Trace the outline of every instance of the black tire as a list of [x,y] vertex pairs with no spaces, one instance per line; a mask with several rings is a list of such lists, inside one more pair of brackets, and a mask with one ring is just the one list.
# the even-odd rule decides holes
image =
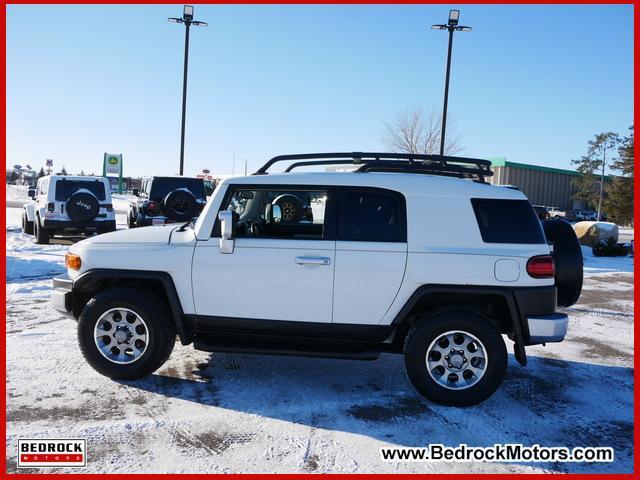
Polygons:
[[32,221],[28,221],[27,217],[26,212],[23,211],[22,218],[22,230],[24,234],[33,235],[34,231],[34,222]]
[[50,233],[48,229],[40,225],[41,221],[37,215],[34,224],[34,229],[35,243],[44,245],[49,244],[50,238]]
[[130,213],[127,218],[128,220],[128,228],[135,228],[136,224],[135,223],[135,219]]
[[188,221],[197,216],[198,215],[196,197],[189,191],[185,189],[178,189],[169,193],[164,200],[163,213],[171,220],[178,222]]
[[[497,390],[504,378],[508,362],[507,351],[502,337],[496,328],[486,319],[480,315],[467,311],[448,309],[441,309],[422,316],[407,335],[405,342],[405,365],[408,376],[417,391],[433,402],[444,405],[461,407],[475,405],[487,399]],[[444,334],[451,331],[469,333],[480,341],[486,352],[486,363],[484,373],[476,383],[467,388],[455,390],[442,386],[433,379],[429,373],[426,360],[429,346]]]
[[561,307],[568,307],[578,302],[583,283],[583,254],[576,234],[570,223],[561,219],[554,219],[541,222],[548,242],[553,244],[553,256],[556,270],[555,281],[557,289],[557,305]]
[[[175,345],[176,333],[175,326],[171,320],[167,307],[161,299],[148,292],[132,288],[114,287],[99,293],[91,299],[83,309],[78,320],[78,340],[83,355],[86,360],[98,373],[113,379],[136,379],[141,378],[157,370],[169,357]],[[113,308],[125,308],[134,312],[142,318],[147,325],[149,340],[145,351],[139,358],[131,363],[119,364],[107,359],[100,351],[94,339],[94,329],[102,314]]]
[[87,190],[79,190],[72,194],[67,201],[65,210],[70,219],[74,222],[81,223],[87,223],[93,220],[98,215],[100,206],[99,201],[93,193]]
[[303,212],[303,206],[299,199],[295,195],[289,194],[283,194],[272,200],[272,205],[278,205],[281,210],[281,223],[297,223],[301,217]]

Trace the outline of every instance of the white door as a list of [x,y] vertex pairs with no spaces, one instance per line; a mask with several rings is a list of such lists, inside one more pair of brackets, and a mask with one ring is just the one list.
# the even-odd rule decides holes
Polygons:
[[398,193],[377,189],[351,189],[343,192],[341,200],[338,204],[338,226],[336,248],[333,319],[333,323],[376,325],[380,322],[393,302],[401,286],[404,275],[407,257],[406,224],[406,211],[404,198]]
[[[206,241],[199,241],[194,252],[192,280],[196,314],[198,318],[213,317],[331,323],[335,248],[335,240],[324,240],[324,206],[327,197],[325,191],[276,191],[254,187],[233,187],[222,210],[230,209],[238,213],[238,223],[233,254],[220,253],[219,236],[214,228],[214,236]],[[279,206],[279,215],[274,215],[274,205]]]

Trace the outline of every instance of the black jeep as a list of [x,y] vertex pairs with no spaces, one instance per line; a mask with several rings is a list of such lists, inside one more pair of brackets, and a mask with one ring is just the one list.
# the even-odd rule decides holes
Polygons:
[[206,194],[203,179],[184,177],[155,177],[143,179],[141,190],[134,189],[132,193],[139,198],[130,204],[128,214],[128,224],[129,228],[178,222],[190,221],[198,216],[206,203]]

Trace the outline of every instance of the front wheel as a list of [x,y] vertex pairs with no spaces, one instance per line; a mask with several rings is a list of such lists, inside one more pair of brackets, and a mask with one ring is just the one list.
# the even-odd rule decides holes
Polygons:
[[99,373],[114,379],[136,379],[144,377],[159,368],[168,358],[175,344],[176,330],[162,301],[151,294],[137,289],[115,287],[101,292],[91,299],[81,312],[78,323],[78,338],[81,350],[88,363]]
[[506,370],[508,358],[505,344],[498,330],[486,318],[472,312],[449,310],[441,310],[431,314],[427,314],[420,318],[409,333],[405,342],[405,364],[407,373],[415,388],[428,399],[440,404],[452,406],[469,406],[482,402],[493,394],[502,383]]

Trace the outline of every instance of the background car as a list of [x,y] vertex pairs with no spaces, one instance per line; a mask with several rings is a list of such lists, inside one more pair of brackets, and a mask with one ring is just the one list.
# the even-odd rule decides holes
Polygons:
[[102,177],[53,175],[39,178],[35,189],[28,190],[29,197],[34,199],[23,206],[22,223],[23,233],[34,234],[36,243],[41,244],[47,244],[53,235],[75,235],[93,233],[104,233],[116,230],[115,214],[112,203],[110,186],[108,180]]
[[206,203],[206,193],[203,179],[177,176],[173,177],[166,176],[164,177],[157,176],[143,179],[141,190],[134,189],[132,193],[139,198],[130,204],[128,212],[128,228],[153,225],[163,225],[167,223],[184,222],[197,218]]

